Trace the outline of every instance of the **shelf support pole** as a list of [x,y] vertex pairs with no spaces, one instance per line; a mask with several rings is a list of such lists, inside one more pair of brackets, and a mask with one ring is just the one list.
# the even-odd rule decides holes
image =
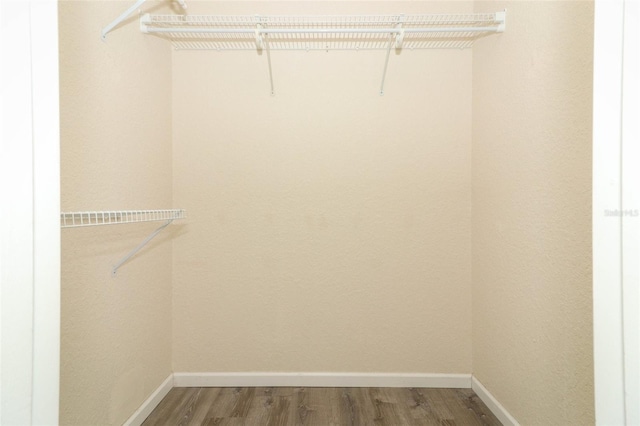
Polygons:
[[385,64],[384,65],[382,79],[380,90],[380,96],[384,96],[384,85],[386,77],[387,70],[390,54],[390,53],[394,39],[394,33],[390,33],[389,40],[387,48]]
[[102,41],[106,40],[106,35],[111,31],[118,25],[127,18],[138,9],[139,9],[146,0],[137,0],[135,4],[130,7],[113,21],[105,27],[103,29],[101,32]]
[[170,218],[167,222],[158,228],[152,233],[140,244],[128,254],[123,258],[113,267],[112,272],[112,276],[115,277],[119,268],[137,253],[145,246],[165,228],[175,220]]
[[267,34],[264,34],[264,43],[267,56],[270,83],[271,95],[273,96],[275,95],[274,90],[274,86],[272,72],[272,68],[270,52],[270,47],[269,43],[268,36]]

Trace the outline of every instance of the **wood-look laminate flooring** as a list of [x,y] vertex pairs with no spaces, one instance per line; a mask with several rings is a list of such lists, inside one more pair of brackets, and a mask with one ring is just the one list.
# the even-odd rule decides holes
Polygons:
[[392,426],[419,425],[463,426],[470,425],[502,425],[471,389],[399,388],[290,388],[279,387],[257,388],[173,388],[145,421],[142,426],[166,425],[185,426],[190,425],[277,426],[300,425],[329,426],[383,425]]

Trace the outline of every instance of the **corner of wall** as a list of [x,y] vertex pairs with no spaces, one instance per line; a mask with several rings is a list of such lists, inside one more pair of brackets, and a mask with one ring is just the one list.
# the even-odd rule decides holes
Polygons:
[[591,268],[591,135],[593,8],[592,2],[506,2],[478,1],[475,5],[476,12],[507,10],[507,28],[506,33],[477,41],[473,54],[473,294],[473,373],[522,424],[589,424],[594,422],[593,391]]
[[[106,42],[101,41],[99,30],[124,11],[123,2],[105,2],[63,1],[59,5],[61,138],[61,202],[63,211],[157,209],[170,208],[172,199],[171,152],[171,47],[166,42],[141,34],[135,22],[126,21],[108,35]],[[163,233],[121,267],[116,278],[111,278],[111,265],[139,244],[155,228],[153,223],[65,229],[62,233],[62,278],[60,424],[122,424],[171,372],[171,233]],[[153,1],[143,7],[158,7]]]

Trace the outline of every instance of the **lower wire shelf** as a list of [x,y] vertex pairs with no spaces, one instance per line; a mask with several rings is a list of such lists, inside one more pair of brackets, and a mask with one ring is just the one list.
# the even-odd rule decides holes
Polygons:
[[175,220],[187,218],[185,209],[166,209],[162,210],[131,210],[109,211],[92,211],[70,212],[60,212],[61,228],[67,228],[136,223],[158,221],[166,221],[152,233],[140,244],[128,254],[115,264],[112,269],[112,276],[115,276],[119,268],[137,253],[165,228]]
[[166,209],[162,210],[132,210],[110,211],[90,211],[64,212],[60,213],[61,227],[64,228],[105,225],[158,221],[174,220],[186,218],[186,213],[184,209]]

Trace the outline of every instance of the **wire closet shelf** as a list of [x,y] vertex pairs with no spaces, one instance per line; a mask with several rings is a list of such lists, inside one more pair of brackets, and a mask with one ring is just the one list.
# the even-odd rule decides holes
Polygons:
[[162,210],[135,210],[101,211],[61,212],[60,217],[62,228],[70,228],[120,224],[163,221],[165,222],[148,236],[137,246],[112,267],[112,276],[116,276],[118,269],[127,262],[141,250],[164,229],[176,220],[185,218],[186,214],[184,209],[166,209]]
[[185,218],[186,214],[184,209],[167,209],[163,210],[133,210],[111,211],[90,211],[68,212],[62,212],[60,216],[61,224],[61,228],[66,228],[120,224],[159,221],[171,221]]
[[387,49],[392,42],[395,49],[470,48],[478,38],[505,31],[506,11],[490,13],[408,15],[272,16],[176,15],[143,15],[140,20],[141,31],[170,40],[176,50],[260,50],[264,48],[274,50],[368,50]]

